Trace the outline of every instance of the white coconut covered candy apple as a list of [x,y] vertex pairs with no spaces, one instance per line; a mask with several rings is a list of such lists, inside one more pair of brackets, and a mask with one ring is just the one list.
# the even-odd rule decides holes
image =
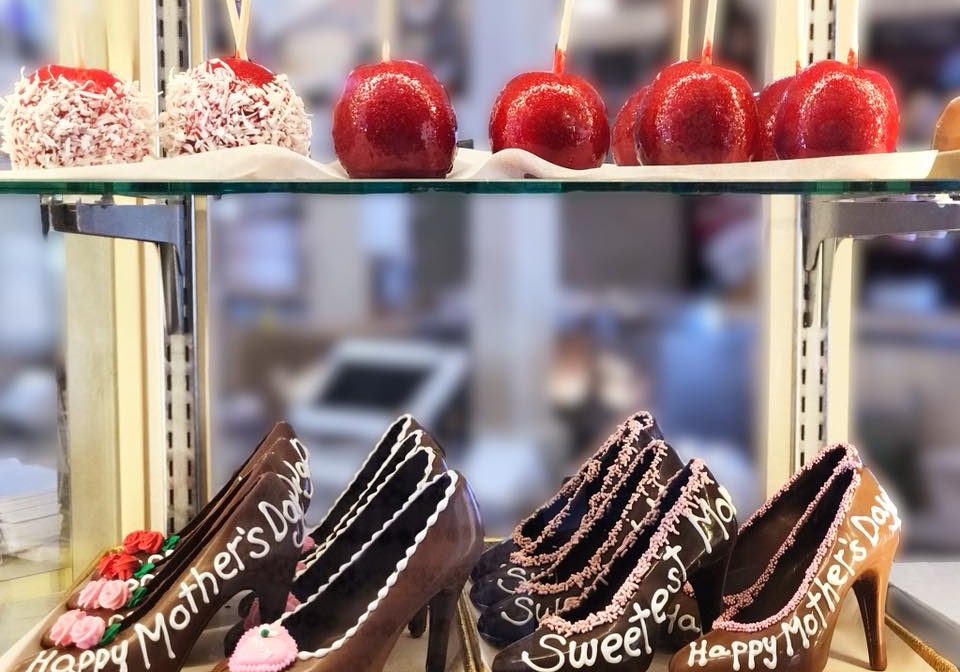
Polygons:
[[29,76],[22,76],[13,93],[3,98],[0,113],[1,149],[11,157],[13,167],[19,169],[88,166],[139,162],[152,154],[157,128],[156,121],[149,103],[134,85],[124,82],[105,70],[48,65]]
[[166,95],[166,109],[161,115],[161,143],[168,155],[193,154],[221,149],[263,144],[285,147],[303,155],[309,154],[312,129],[303,102],[290,85],[286,75],[278,75],[251,61],[235,57],[227,57],[208,60],[193,69],[177,74],[169,84]]

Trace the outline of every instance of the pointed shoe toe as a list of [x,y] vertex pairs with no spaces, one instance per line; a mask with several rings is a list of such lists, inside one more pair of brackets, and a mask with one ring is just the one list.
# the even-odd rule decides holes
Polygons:
[[483,553],[471,572],[471,579],[476,583],[489,574],[498,570],[508,563],[511,554],[521,549],[512,538],[507,538],[497,543],[489,548]]
[[534,598],[528,595],[514,595],[500,601],[486,610],[481,616],[477,624],[478,631],[483,638],[500,647],[506,646],[518,641],[532,634],[536,629],[543,614],[540,606]]
[[511,567],[507,569],[503,569],[496,571],[473,584],[470,591],[470,598],[474,605],[481,609],[485,609],[516,594],[519,587],[528,577],[528,572],[522,567]]
[[505,648],[496,655],[492,667],[492,672],[533,672],[539,670],[558,670],[563,662],[561,658],[555,651],[540,648],[528,637]]

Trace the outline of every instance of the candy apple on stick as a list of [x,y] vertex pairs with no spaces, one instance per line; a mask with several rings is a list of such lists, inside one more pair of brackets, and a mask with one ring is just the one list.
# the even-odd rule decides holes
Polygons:
[[45,66],[16,83],[13,93],[0,100],[0,149],[10,155],[13,168],[49,168],[138,162],[152,154],[156,130],[156,121],[149,103],[135,85],[124,82],[106,70],[84,67],[83,48],[79,33],[84,23],[76,4],[67,4],[64,9],[75,14],[67,17],[75,67],[55,64]]
[[391,40],[395,0],[380,0],[382,44],[381,62],[359,66],[350,73],[333,113],[333,137],[335,150],[342,166],[351,178],[442,178],[452,170],[456,150],[457,119],[448,95],[441,83],[427,67],[417,62],[391,59]]
[[309,153],[312,130],[303,102],[293,89],[285,75],[278,75],[249,59],[247,51],[253,0],[242,0],[239,12],[235,0],[224,0],[237,49],[233,56],[210,59],[191,69],[177,74],[171,81],[166,94],[166,108],[161,117],[161,143],[168,155],[192,154],[215,150],[262,144],[280,146],[305,155]]
[[652,83],[641,107],[635,136],[640,160],[643,164],[664,165],[729,163],[750,161],[756,152],[758,132],[757,110],[752,89],[746,79],[735,71],[715,65],[712,56],[718,0],[709,0],[702,60],[698,61],[682,61],[666,67]]
[[775,146],[774,132],[776,117],[782,102],[791,84],[808,60],[808,32],[807,2],[797,2],[797,57],[794,74],[778,79],[764,87],[758,96],[757,101],[760,135],[757,155],[754,160],[763,161],[770,161],[778,158]]
[[610,145],[610,128],[604,103],[595,88],[582,78],[565,72],[566,60],[574,0],[565,0],[560,33],[555,53],[553,72],[526,72],[512,79],[499,94],[492,110],[489,129],[493,152],[509,148],[523,149],[557,165],[573,169],[597,168],[602,164]]
[[845,0],[838,3],[837,37],[848,34],[851,38],[846,62],[823,61],[810,66],[798,74],[789,86],[779,107],[774,124],[774,138],[776,151],[780,159],[791,159],[892,152],[896,149],[900,116],[895,93],[890,83],[882,74],[862,67],[858,64],[859,44],[859,29],[858,0]]

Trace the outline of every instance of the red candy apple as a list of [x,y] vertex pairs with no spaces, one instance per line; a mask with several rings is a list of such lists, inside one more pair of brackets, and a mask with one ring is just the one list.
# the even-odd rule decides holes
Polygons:
[[76,83],[88,83],[88,88],[93,91],[102,92],[118,84],[120,80],[111,73],[102,69],[88,68],[79,68],[54,64],[42,67],[33,76],[37,81],[44,83],[56,80],[62,77],[68,81]]
[[512,79],[499,94],[492,111],[489,128],[493,152],[508,148],[524,149],[558,166],[574,169],[596,168],[602,164],[610,145],[610,129],[604,102],[594,87],[581,77],[563,72],[563,55],[558,54],[555,72],[530,72],[521,74]]
[[640,166],[635,138],[639,115],[643,100],[649,88],[648,86],[644,86],[632,95],[625,103],[618,114],[612,129],[612,152],[615,163],[620,166]]
[[790,76],[775,81],[764,88],[757,97],[757,102],[759,125],[759,141],[757,154],[754,158],[759,161],[769,161],[778,159],[774,141],[774,131],[776,116],[782,101],[790,85],[796,77]]
[[636,137],[641,163],[655,165],[706,164],[750,161],[756,152],[758,133],[757,108],[752,89],[745,78],[737,72],[712,64],[711,50],[708,46],[701,61],[684,61],[669,66],[660,73],[651,85],[639,121]]
[[225,66],[229,67],[234,73],[237,78],[249,84],[256,86],[263,86],[270,83],[276,79],[276,75],[268,69],[252,61],[235,56],[231,57],[224,57],[217,59],[211,59],[208,63],[209,71],[215,71]]
[[455,155],[457,122],[453,107],[443,86],[425,65],[410,61],[387,61],[356,68],[349,76],[333,114],[333,137],[336,154],[351,178],[441,178],[451,171]]
[[775,120],[774,135],[777,154],[782,159],[790,159],[891,152],[895,151],[899,127],[899,110],[894,90],[882,74],[857,66],[855,54],[851,53],[849,62],[823,61],[810,66],[798,74],[786,92]]

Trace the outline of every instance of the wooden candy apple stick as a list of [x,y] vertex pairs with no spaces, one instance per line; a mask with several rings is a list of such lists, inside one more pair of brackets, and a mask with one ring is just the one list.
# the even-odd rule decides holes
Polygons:
[[710,63],[712,60],[713,47],[715,40],[717,22],[718,6],[719,0],[708,0],[707,6],[705,26],[703,40],[703,59],[705,63]]
[[248,60],[247,42],[252,11],[252,0],[241,0],[241,7],[238,13],[236,0],[225,0],[228,14],[230,21],[235,43],[237,57],[244,60]]
[[382,44],[381,55],[381,61],[386,62],[391,61],[392,42],[395,25],[396,8],[395,4],[396,0],[380,0],[379,5],[379,12],[380,32]]
[[691,24],[691,16],[692,12],[691,5],[692,0],[681,0],[680,25],[680,33],[678,61],[683,61],[689,59]]
[[835,60],[845,61],[850,65],[857,65],[861,51],[860,44],[860,0],[838,0],[836,7],[836,34],[835,43],[836,47]]
[[554,65],[554,72],[557,74],[563,74],[566,64],[566,60],[570,34],[570,30],[575,0],[565,0],[563,8],[560,31],[556,47]]

